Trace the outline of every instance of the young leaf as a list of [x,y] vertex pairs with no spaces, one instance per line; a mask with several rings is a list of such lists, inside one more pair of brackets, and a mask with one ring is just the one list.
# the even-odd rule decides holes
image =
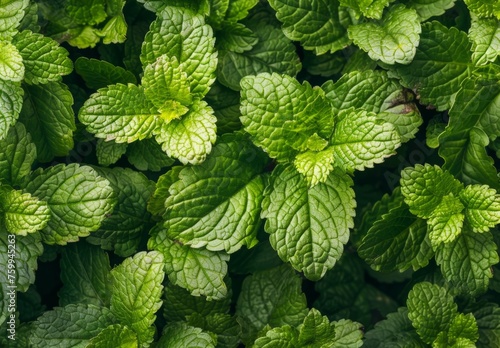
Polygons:
[[486,185],[468,185],[460,194],[460,198],[466,207],[465,214],[467,221],[474,232],[486,232],[495,226],[500,223],[500,197],[494,189],[490,188]]
[[400,63],[401,64],[409,64],[414,58],[419,41],[419,35],[421,32],[420,22],[417,14],[413,9],[408,9],[403,5],[397,5],[389,10],[380,23],[366,22],[354,25],[348,28],[349,37],[374,60],[380,60],[385,63],[390,64]]
[[2,14],[0,20],[0,39],[10,39],[16,33],[16,29],[21,21],[25,15],[25,9],[29,6],[30,0],[8,0],[2,3]]
[[333,169],[334,155],[334,151],[332,148],[328,148],[320,152],[308,151],[298,154],[294,160],[294,164],[298,172],[305,176],[310,186],[313,186],[320,182],[325,182],[327,179],[329,174]]
[[21,55],[17,49],[14,45],[7,41],[0,41],[0,80],[4,80],[16,82],[22,81],[24,77],[25,72],[25,68],[23,64],[23,59]]
[[109,326],[104,329],[96,336],[89,341],[88,345],[85,346],[85,348],[105,348],[109,347],[120,348],[138,348],[138,342],[136,333],[131,329],[127,326],[119,324],[115,324]]
[[275,347],[290,348],[296,347],[298,345],[297,338],[297,334],[296,329],[288,325],[284,325],[284,326],[273,328],[266,331],[264,336],[261,336],[256,339],[252,347],[259,348]]
[[464,0],[470,12],[480,17],[490,17],[495,16],[500,19],[500,4],[483,0]]
[[41,232],[44,243],[64,245],[69,242],[77,241],[80,237],[87,236],[91,232],[97,230],[104,219],[112,210],[116,199],[108,180],[101,177],[90,167],[76,164],[65,165],[60,164],[45,170],[39,169],[32,174],[26,186],[26,190],[47,203],[51,212],[51,217],[47,225]]
[[247,17],[249,11],[256,6],[260,2],[257,0],[230,0],[224,19],[229,22],[236,22],[243,19]]
[[42,85],[24,85],[24,100],[22,109],[19,120],[23,123],[27,130],[31,135],[37,150],[37,159],[41,162],[48,162],[56,156],[66,156],[74,146],[73,137],[73,132],[76,128],[72,106],[73,104],[73,97],[67,86],[59,82],[49,82]]
[[162,336],[158,343],[159,347],[183,347],[216,348],[217,340],[215,335],[203,331],[202,329],[190,326],[188,324],[181,322],[166,325]]
[[498,19],[488,18],[480,18],[473,16],[471,19],[471,26],[469,30],[469,37],[472,42],[472,59],[476,66],[485,65],[496,60],[499,54],[500,46],[500,25]]
[[445,13],[445,11],[451,8],[455,5],[455,0],[411,0],[406,3],[407,7],[415,9],[420,18],[420,21],[423,22],[434,16],[439,16]]
[[25,72],[24,81],[29,84],[44,84],[50,81],[61,81],[63,75],[69,74],[73,69],[72,61],[68,57],[68,51],[59,45],[55,40],[37,33],[26,30],[15,35],[12,42],[15,45],[23,59],[23,63],[25,68]]
[[127,146],[130,144],[124,143],[117,143],[111,140],[107,141],[101,138],[98,138],[96,146],[96,154],[99,165],[104,166],[108,166],[117,162],[127,150]]
[[359,1],[355,0],[340,0],[340,5],[351,9],[355,11],[358,19],[362,15],[368,18],[380,19],[385,7],[388,6],[391,0],[363,0]]
[[126,153],[126,156],[129,162],[137,169],[143,171],[159,171],[163,168],[170,166],[176,161],[169,157],[166,153],[162,151],[161,146],[153,139],[148,138],[141,141],[137,141],[128,145]]
[[0,181],[9,184],[13,186],[18,185],[23,181],[24,177],[28,175],[31,171],[31,167],[36,158],[36,146],[32,142],[30,134],[25,132],[26,130],[22,123],[17,123],[15,126],[10,128],[6,138],[4,140],[0,140],[0,163]]
[[156,329],[154,323],[156,318],[155,314],[161,306],[162,283],[164,276],[163,267],[163,255],[155,250],[150,252],[140,252],[131,257],[124,260],[121,264],[111,271],[112,286],[111,293],[111,311],[120,322],[130,327],[137,335],[140,347],[148,347],[153,340]]
[[344,24],[345,20],[343,10],[339,10],[339,2],[336,0],[332,1],[304,2],[297,0],[272,0],[268,2],[277,13],[275,14],[279,21],[283,23],[283,31],[287,37],[294,41],[299,41],[306,50],[314,50],[314,53],[318,55],[328,52],[332,53],[348,46],[350,42],[347,36],[347,32]]
[[135,76],[129,71],[122,68],[123,67],[116,66],[104,60],[91,59],[83,57],[79,57],[75,62],[75,70],[83,79],[87,87],[95,90],[106,87],[113,84],[129,84],[127,83],[136,84],[137,82]]
[[271,234],[270,239],[271,244],[283,260],[291,263],[294,268],[303,272],[306,277],[312,280],[319,280],[328,269],[332,268],[342,254],[344,244],[349,240],[349,228],[353,228],[353,220],[355,203],[354,198],[354,193],[351,188],[352,180],[347,174],[335,169],[330,174],[326,182],[320,183],[310,189],[305,179],[290,165],[277,167],[272,175],[273,179],[271,192],[264,199],[262,204],[263,210],[261,216],[267,219],[265,226],[266,231]]
[[7,135],[9,128],[10,127],[15,124],[15,123],[18,118],[22,108],[24,91],[23,90],[18,83],[4,80],[0,80],[0,99],[3,103],[0,103],[0,140],[4,139]]

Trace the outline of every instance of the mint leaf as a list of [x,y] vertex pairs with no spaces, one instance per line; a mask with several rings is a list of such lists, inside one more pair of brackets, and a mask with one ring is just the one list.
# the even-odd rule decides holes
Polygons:
[[339,1],[320,1],[313,3],[302,2],[297,0],[270,0],[270,4],[276,12],[276,16],[279,21],[283,23],[283,31],[288,38],[295,41],[300,41],[301,45],[307,50],[314,50],[314,53],[318,55],[328,52],[334,52],[340,50],[349,45],[346,29],[343,23],[343,10],[339,10]]
[[69,347],[86,346],[94,336],[110,325],[116,323],[116,319],[109,309],[92,305],[73,304],[63,307],[57,307],[53,310],[46,312],[34,322],[30,337],[30,343],[35,347]]
[[415,9],[420,18],[420,21],[424,22],[430,18],[435,16],[439,16],[445,13],[445,11],[451,8],[455,5],[455,0],[411,0],[407,3],[407,7]]
[[189,107],[189,112],[180,119],[175,119],[167,123],[163,123],[159,128],[155,130],[155,135],[157,142],[161,144],[163,150],[167,155],[178,159],[183,163],[198,164],[204,161],[206,157],[212,150],[212,145],[216,139],[216,118],[213,114],[213,110],[208,106],[206,102],[197,100]]
[[[286,160],[294,157],[300,151],[310,149],[309,140],[318,140],[323,139],[323,149],[333,129],[333,111],[331,106],[325,98],[322,90],[318,88],[313,88],[307,83],[301,84],[292,77],[285,75],[263,73],[256,76],[247,76],[241,82],[241,120],[246,130],[252,137],[253,142],[264,149],[271,157],[281,160]],[[312,150],[323,150],[315,146]]]
[[217,118],[217,133],[220,134],[230,133],[241,129],[242,125],[240,121],[240,93],[232,90],[216,82],[206,96],[205,99],[214,111],[214,114]]
[[383,18],[380,23],[366,22],[350,26],[348,29],[349,37],[374,60],[380,60],[385,63],[390,64],[398,63],[403,64],[408,64],[412,61],[419,43],[419,35],[421,32],[420,22],[417,14],[413,9],[408,9],[403,5],[399,5],[391,8]]
[[484,18],[479,18],[475,16],[471,18],[471,26],[469,30],[469,37],[472,43],[472,51],[473,49],[472,58],[473,62],[478,66],[487,64],[495,61],[499,54],[498,52],[500,48],[500,28],[498,19]]
[[107,141],[101,138],[97,140],[96,149],[96,154],[99,165],[104,166],[108,166],[115,163],[124,155],[127,150],[128,143],[117,143],[111,140]]
[[20,114],[22,106],[23,100],[23,96],[24,92],[18,83],[9,81],[0,80],[0,99],[2,102],[0,105],[0,140],[4,139],[7,135],[10,126],[14,125]]
[[96,137],[103,138],[108,141],[113,140],[119,143],[128,142],[128,143],[150,137],[153,131],[157,126],[159,113],[156,107],[146,98],[143,87],[130,84],[126,85],[120,84],[116,84],[100,89],[86,100],[78,115],[79,120],[86,126],[88,131],[95,134]]
[[500,336],[500,309],[497,304],[491,303],[486,303],[478,309],[473,312],[473,314],[476,319],[479,332],[479,338],[476,345],[487,347],[496,344]]
[[104,60],[99,60],[92,58],[79,57],[75,62],[75,70],[84,80],[87,87],[91,89],[97,89],[106,87],[113,84],[126,84],[130,83],[133,84],[137,83],[135,76],[130,72],[121,67],[112,64]]
[[159,171],[163,168],[170,166],[174,163],[174,159],[170,158],[166,153],[162,151],[161,146],[153,139],[146,139],[129,144],[126,151],[128,160],[136,169],[143,171]]
[[489,280],[492,276],[491,266],[499,262],[497,251],[497,247],[490,233],[473,233],[467,229],[464,229],[461,234],[457,236],[454,241],[442,244],[436,251],[436,263],[441,266],[441,271],[446,279],[450,282],[459,293],[473,297],[475,297],[485,292],[488,288]]
[[210,300],[216,300],[224,298],[227,294],[227,287],[223,280],[227,272],[227,262],[229,259],[229,255],[222,252],[214,252],[202,249],[195,249],[170,239],[166,237],[167,231],[157,226],[150,231],[151,238],[149,238],[148,247],[162,252],[164,256],[165,267],[165,271],[169,279],[172,283],[188,290],[194,296],[205,296]]
[[33,195],[48,203],[51,213],[51,217],[47,225],[41,232],[44,243],[64,245],[69,242],[73,242],[97,229],[105,218],[112,210],[116,202],[114,193],[107,180],[99,176],[91,167],[74,164],[66,165],[60,164],[45,170],[41,168],[32,173],[25,189]]
[[486,185],[468,185],[460,194],[460,198],[466,208],[465,215],[469,224],[474,232],[488,232],[490,228],[492,228],[500,223],[500,197],[494,189],[490,188]]
[[224,19],[229,22],[236,22],[243,19],[247,17],[249,11],[256,6],[260,2],[257,0],[230,0],[228,6]]
[[439,111],[449,109],[453,102],[461,84],[470,72],[471,60],[470,45],[466,33],[460,31],[455,28],[447,28],[438,22],[426,22],[422,26],[422,31],[414,59],[411,63],[405,66],[398,66],[394,69],[401,78],[401,82],[404,86],[415,90],[422,104],[434,106]]
[[16,29],[23,18],[25,14],[25,10],[29,4],[29,0],[6,0],[2,5],[3,12],[0,18],[0,39],[9,39],[16,33]]
[[478,15],[480,17],[490,17],[495,16],[500,19],[500,5],[495,2],[491,2],[483,0],[464,0],[467,6],[471,13]]
[[14,234],[26,236],[28,233],[32,233],[43,229],[47,224],[51,216],[50,211],[46,202],[40,201],[35,197],[33,197],[28,193],[22,193],[22,191],[7,188],[4,186],[0,186],[0,221],[4,223],[8,231]]
[[103,36],[102,40],[104,44],[117,43],[122,43],[126,40],[127,28],[127,24],[124,17],[122,13],[119,13],[108,20],[104,27],[100,32],[100,35]]
[[328,177],[327,181],[310,188],[302,176],[291,165],[287,166],[278,166],[272,174],[272,185],[262,204],[262,217],[267,219],[265,226],[266,231],[270,234],[270,242],[282,260],[290,262],[295,269],[303,272],[308,279],[317,280],[321,278],[328,269],[332,268],[343,252],[343,246],[349,239],[349,228],[353,228],[354,205],[354,193],[350,187],[353,180],[346,174],[334,169]]
[[90,304],[102,307],[109,306],[110,300],[110,284],[108,279],[111,268],[108,255],[102,250],[83,241],[78,243],[74,243],[62,249],[62,257],[60,263],[63,286],[59,292],[59,305],[64,306],[71,304]]
[[359,1],[353,0],[340,0],[340,5],[346,7],[350,8],[355,11],[357,19],[362,15],[368,18],[380,19],[385,7],[388,6],[391,0],[363,0]]
[[84,25],[88,24],[91,25],[99,24],[106,19],[107,15],[105,11],[105,2],[101,0],[94,0],[86,1],[86,3],[82,4],[75,0],[68,0],[66,4],[66,11],[69,17],[76,23]]
[[84,346],[87,348],[104,348],[108,347],[123,348],[138,348],[137,336],[135,332],[128,327],[119,324],[115,324],[109,326],[104,329],[96,336],[90,340],[88,345]]
[[24,100],[22,109],[19,120],[23,123],[27,130],[31,135],[37,150],[37,159],[41,162],[47,162],[51,160],[56,156],[66,156],[73,147],[73,132],[76,128],[72,107],[73,103],[73,97],[67,86],[59,82],[49,82],[42,85],[24,85]]
[[0,181],[14,186],[21,184],[25,176],[27,176],[31,171],[31,167],[36,157],[36,147],[31,138],[30,134],[25,132],[26,130],[22,123],[17,123],[15,126],[10,128],[6,138],[0,141],[0,147],[2,150],[0,153]]
[[35,84],[46,83],[50,81],[61,81],[63,75],[69,74],[73,69],[72,61],[68,57],[69,53],[54,40],[37,33],[26,30],[15,35],[12,42],[15,45],[23,59],[23,63],[25,68],[25,72],[24,81],[30,84]]
[[294,161],[294,164],[298,172],[305,176],[309,184],[313,186],[320,182],[324,182],[327,180],[329,173],[333,170],[334,152],[332,148],[327,148],[326,150],[317,152],[309,151],[297,155]]
[[148,201],[147,206],[148,211],[152,214],[157,216],[161,216],[165,213],[166,209],[165,202],[171,194],[169,190],[170,186],[174,183],[179,180],[179,173],[185,168],[182,166],[175,166],[166,173],[160,176],[157,181],[155,190],[152,195]]
[[362,170],[366,168],[372,168],[375,163],[381,163],[387,157],[395,153],[395,149],[400,146],[401,142],[399,135],[392,124],[378,120],[376,114],[360,110],[347,109],[349,110],[341,110],[337,117],[337,123],[333,134],[331,138],[332,147],[334,152],[334,163],[347,171]]
[[[261,202],[263,197],[264,183],[261,173],[266,162],[264,157],[244,136],[228,135],[222,137],[207,160],[199,166],[183,168],[178,175],[180,179],[169,186],[169,194],[164,203],[165,209],[163,226],[168,232],[168,237],[195,248],[204,247],[209,250],[218,251],[224,250],[228,253],[232,253],[238,250],[245,244],[249,249],[257,243],[256,230],[260,223],[259,219]],[[192,210],[196,205],[196,211]]]
[[140,347],[148,347],[153,340],[156,329],[153,324],[156,318],[155,314],[161,306],[160,296],[163,288],[162,283],[164,277],[163,266],[163,257],[161,253],[154,251],[149,252],[141,252],[137,253],[132,257],[126,259],[119,265],[111,271],[112,286],[111,291],[111,311],[120,322],[130,327],[137,335]]
[[158,343],[159,346],[164,347],[198,347],[215,348],[217,343],[216,335],[202,331],[202,329],[190,326],[185,323],[180,322],[172,324],[166,326],[163,332],[163,334]]
[[9,81],[18,82],[23,80],[25,72],[25,68],[23,64],[23,59],[18,49],[14,45],[7,41],[0,41],[0,79]]
[[229,50],[221,50],[218,55],[218,59],[217,76],[220,83],[236,91],[241,90],[240,82],[244,76],[255,75],[265,72],[271,73],[275,72],[293,76],[297,75],[302,66],[294,45],[283,33],[280,29],[268,24],[258,22],[250,27],[257,37],[258,41],[250,50],[239,53],[240,49],[235,51]]
[[257,35],[251,30],[242,24],[240,23],[225,23],[221,31],[217,33],[217,38],[216,45],[219,50],[226,51],[230,51],[236,53],[242,53],[246,51],[251,50],[259,41]]
[[217,337],[217,345],[220,347],[236,347],[239,343],[242,329],[236,318],[228,314],[215,313],[207,316],[203,316],[197,313],[196,313],[189,316],[188,320],[188,324],[193,326],[198,327],[207,332],[214,333]]

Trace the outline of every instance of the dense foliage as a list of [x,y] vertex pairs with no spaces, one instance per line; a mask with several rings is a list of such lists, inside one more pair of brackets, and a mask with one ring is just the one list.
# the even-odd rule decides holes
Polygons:
[[481,0],[42,0],[0,0],[0,346],[27,347],[410,347],[500,347],[500,272],[499,263],[500,182],[497,170],[500,154],[500,3]]

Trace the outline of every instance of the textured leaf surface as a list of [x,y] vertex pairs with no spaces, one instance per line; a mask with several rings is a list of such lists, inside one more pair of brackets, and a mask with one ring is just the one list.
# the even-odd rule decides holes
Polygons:
[[155,250],[150,252],[140,252],[131,257],[124,260],[121,264],[111,271],[112,286],[111,291],[111,311],[120,322],[130,327],[137,335],[138,340],[141,347],[148,347],[153,340],[156,329],[153,325],[156,319],[155,314],[161,306],[161,295],[163,288],[162,283],[164,276],[163,267],[163,255]]
[[500,48],[500,27],[498,19],[473,17],[471,21],[471,26],[469,30],[469,37],[472,43],[472,49],[473,51],[472,56],[473,62],[477,65],[484,65],[490,62],[494,62],[497,57],[498,57]]
[[158,347],[180,347],[207,348],[215,348],[217,343],[216,336],[202,331],[202,329],[190,326],[183,322],[179,322],[167,326],[164,330],[163,334],[158,343]]
[[128,143],[117,143],[111,140],[106,142],[103,138],[98,138],[96,146],[96,154],[98,161],[99,165],[104,166],[108,166],[117,162],[127,150]]
[[17,120],[21,111],[23,100],[23,96],[24,92],[18,83],[9,81],[0,81],[0,140],[6,137],[10,126],[14,125],[15,121]]
[[464,215],[463,213],[464,207],[459,198],[452,195],[443,196],[439,204],[432,213],[428,221],[429,229],[429,238],[434,249],[442,242],[448,243],[454,240],[460,233],[462,229],[464,219]]
[[79,57],[75,62],[75,70],[84,80],[86,85],[91,89],[97,89],[106,87],[113,84],[126,84],[130,83],[133,84],[137,83],[135,76],[129,71],[122,68],[123,67],[116,66],[104,60],[99,60],[92,58]]
[[15,46],[11,43],[7,41],[0,41],[0,79],[4,80],[17,82],[21,81],[24,77],[25,72],[25,68],[23,64],[23,59],[21,55]]
[[115,324],[107,327],[103,330],[96,336],[92,338],[86,348],[105,348],[109,347],[120,348],[137,348],[138,346],[137,336],[134,331],[127,327],[119,324]]
[[256,339],[254,343],[253,347],[260,348],[280,347],[285,348],[292,348],[297,345],[297,334],[295,329],[288,325],[284,325],[284,326],[273,328],[266,331],[264,335]]
[[478,309],[473,312],[473,314],[476,319],[479,331],[479,337],[477,345],[486,347],[494,345],[500,338],[500,309],[497,304],[488,303],[479,309]]
[[237,318],[228,314],[215,313],[207,316],[203,316],[197,313],[188,317],[188,324],[193,326],[198,327],[207,332],[214,333],[217,337],[217,345],[222,348],[226,348],[235,347],[239,345],[241,333],[242,330],[240,324],[237,320]]
[[362,1],[354,0],[340,0],[340,5],[345,7],[349,7],[355,11],[358,18],[362,15],[368,18],[372,18],[379,19],[381,18],[385,7],[392,1],[388,0],[360,0]]
[[166,153],[162,151],[161,146],[153,139],[143,139],[145,140],[135,142],[127,146],[127,160],[139,170],[144,171],[159,171],[163,168],[172,165],[175,159],[171,159]]
[[500,197],[495,190],[485,185],[469,185],[460,193],[460,197],[466,208],[465,215],[469,224],[474,232],[487,232],[491,228],[500,223]]
[[432,17],[437,16],[444,14],[446,10],[454,6],[456,0],[410,0],[407,5],[409,7],[415,9],[420,18],[421,21],[424,21]]
[[392,7],[380,23],[366,22],[351,26],[348,28],[349,37],[374,60],[380,60],[385,63],[390,64],[398,63],[403,64],[408,64],[412,61],[419,43],[419,35],[421,31],[420,22],[417,14],[414,10],[408,9],[402,5]]
[[332,148],[327,148],[326,150],[317,152],[309,151],[297,155],[294,161],[294,164],[298,172],[305,176],[309,184],[313,186],[320,182],[324,182],[327,180],[329,173],[333,170],[334,154]]
[[31,167],[36,157],[36,148],[25,128],[22,123],[18,123],[13,127],[11,127],[5,139],[0,141],[0,164],[0,181],[13,185],[19,185],[25,177],[31,172]]
[[111,212],[116,202],[114,193],[108,181],[100,176],[90,167],[76,164],[64,165],[60,164],[45,170],[39,169],[32,174],[26,188],[31,194],[47,202],[52,214],[48,224],[41,232],[44,242],[50,244],[65,244],[69,242],[73,242],[95,230],[100,226],[106,215]]
[[352,180],[348,175],[337,170],[333,171],[325,182],[309,188],[305,179],[291,165],[278,167],[273,173],[272,191],[264,198],[262,216],[267,219],[265,226],[266,231],[271,234],[270,239],[271,244],[278,253],[281,259],[291,263],[294,268],[303,272],[306,277],[312,280],[318,280],[332,267],[342,254],[344,244],[349,240],[349,228],[353,228],[353,220],[355,203],[354,198],[354,193],[351,188]]
[[29,4],[29,0],[7,0],[2,3],[2,15],[0,15],[0,39],[8,39],[12,37],[15,33],[16,29],[23,18],[25,14],[25,9]]
[[469,10],[480,17],[490,17],[495,16],[500,19],[500,5],[496,2],[492,2],[485,0],[464,0]]
[[256,34],[251,30],[240,23],[229,23],[225,24],[221,31],[217,33],[217,39],[216,44],[219,50],[225,50],[237,53],[241,53],[252,49],[259,40]]

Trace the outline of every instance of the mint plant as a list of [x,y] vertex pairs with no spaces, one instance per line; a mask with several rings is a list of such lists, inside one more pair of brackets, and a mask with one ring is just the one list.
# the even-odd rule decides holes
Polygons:
[[59,1],[11,0],[0,3],[0,334],[1,347],[388,347],[495,347],[500,345],[498,225],[500,221],[499,138],[500,6],[480,0],[334,0],[195,0],[125,0]]

